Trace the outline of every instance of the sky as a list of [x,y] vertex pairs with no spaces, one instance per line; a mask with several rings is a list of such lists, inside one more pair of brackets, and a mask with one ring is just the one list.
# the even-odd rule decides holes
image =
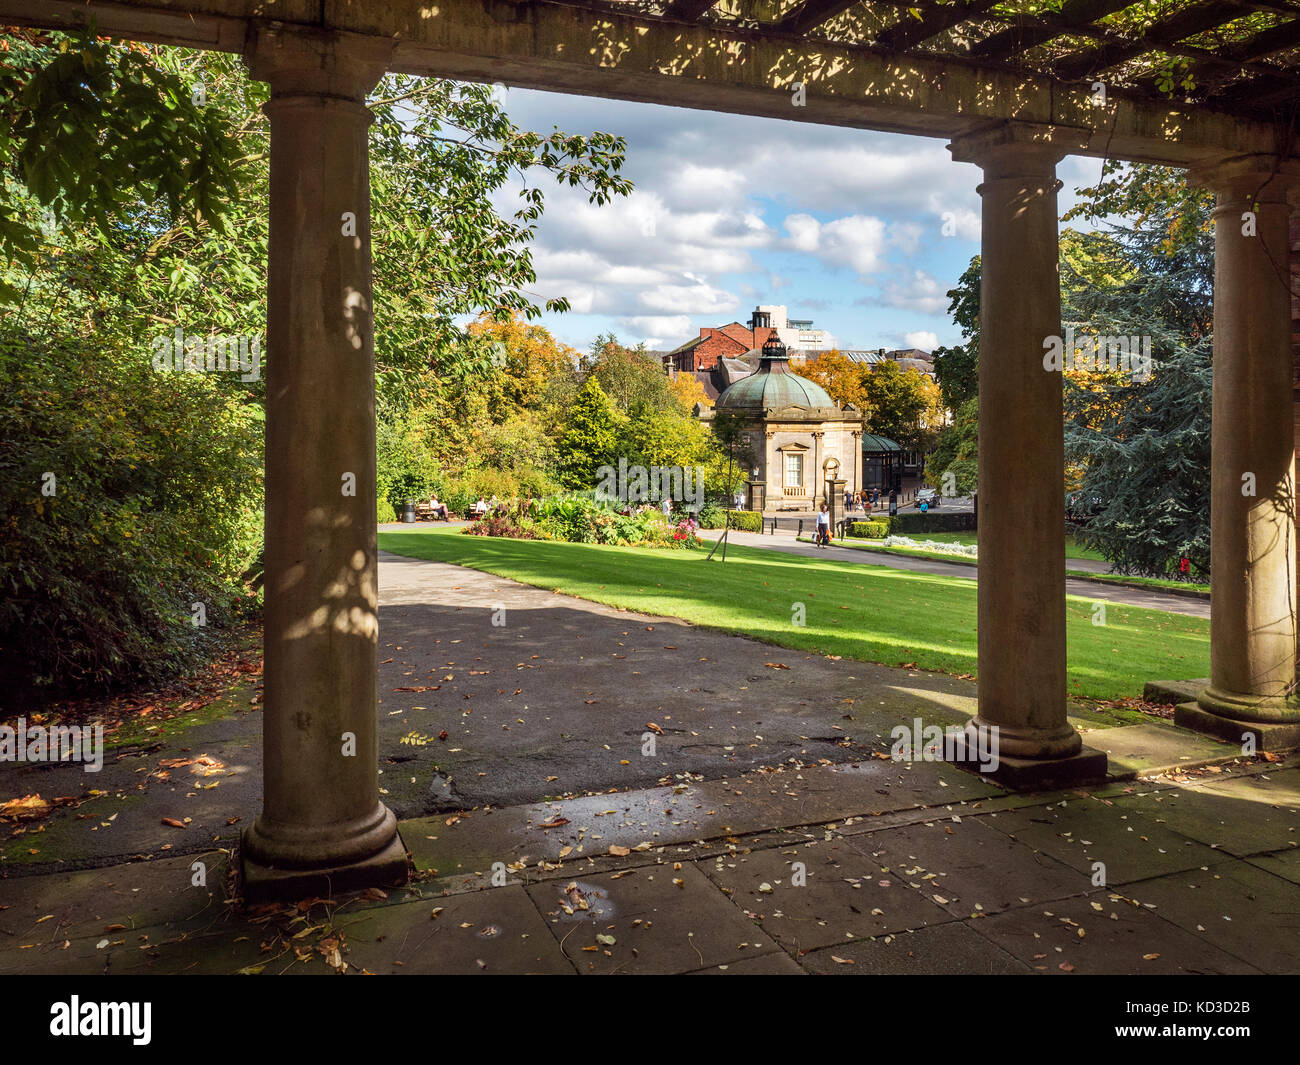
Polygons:
[[[598,334],[614,332],[624,343],[669,351],[709,326],[748,321],[756,304],[786,305],[790,318],[811,319],[842,348],[922,348],[961,341],[948,313],[947,293],[979,249],[979,168],[952,160],[942,140],[517,89],[497,88],[515,125],[548,134],[554,126],[573,135],[601,130],[627,138],[624,172],[636,191],[605,206],[590,205],[584,192],[559,186],[542,174],[547,206],[533,246],[537,298],[568,297],[573,310],[539,319],[559,339],[585,352]],[[1077,202],[1076,189],[1096,183],[1101,160],[1070,157],[1058,165],[1060,212]],[[498,208],[513,210],[511,192],[499,198]]]

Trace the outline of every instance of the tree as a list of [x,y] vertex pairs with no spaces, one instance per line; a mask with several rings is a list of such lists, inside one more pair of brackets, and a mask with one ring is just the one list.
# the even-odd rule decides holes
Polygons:
[[557,404],[567,405],[576,389],[577,369],[580,359],[579,351],[557,341],[544,327],[523,321],[517,313],[512,312],[505,321],[498,321],[485,314],[468,327],[469,337],[492,346],[491,363],[494,373],[490,375],[500,386],[495,406],[512,413],[519,410],[543,411]]
[[944,407],[954,412],[968,400],[978,394],[979,338],[979,320],[981,277],[981,262],[979,256],[974,256],[956,285],[946,293],[950,298],[949,312],[962,331],[964,343],[950,347],[938,347],[933,354],[936,378]]
[[594,487],[599,479],[598,471],[601,466],[617,465],[619,447],[627,419],[610,400],[594,375],[590,375],[579,391],[575,401],[568,411],[557,448],[561,481],[572,489],[586,489]]
[[867,431],[895,440],[908,449],[920,449],[925,445],[927,433],[923,419],[933,407],[927,387],[929,383],[926,377],[914,369],[902,369],[895,361],[889,360],[875,365],[862,375],[862,393],[866,411],[865,426]]
[[801,375],[821,385],[834,401],[842,405],[852,405],[860,411],[866,410],[868,403],[863,385],[865,375],[870,372],[869,366],[851,359],[836,348],[820,354],[816,360],[806,363],[800,370]]
[[[978,442],[979,420],[978,397],[970,397],[956,412],[952,423],[940,435],[925,465],[925,483],[942,490],[950,489],[949,495],[968,495],[978,491]],[[952,473],[952,483],[945,485],[945,475]]]
[[[238,56],[4,29],[0,34],[0,144],[5,148],[0,201],[0,389],[6,397],[0,436],[0,643],[32,686],[91,681],[102,686],[162,678],[193,666],[246,597],[242,576],[260,552],[264,375],[159,373],[151,365],[151,343],[174,334],[265,338],[269,142],[265,85],[249,78]],[[376,346],[380,399],[380,473],[392,495],[419,494],[447,470],[447,455],[513,463],[500,471],[471,466],[461,473],[506,485],[548,484],[552,442],[525,393],[544,375],[526,355],[528,378],[517,389],[492,363],[492,342],[462,325],[484,312],[505,330],[565,301],[534,302],[529,247],[546,202],[538,178],[581,188],[598,204],[631,189],[620,173],[625,144],[613,135],[538,134],[516,128],[486,87],[389,74],[372,94],[371,167]],[[41,493],[43,472],[58,473],[58,495]],[[192,602],[205,604],[207,625],[190,624]],[[514,186],[517,207],[495,208]]]
[[586,364],[587,371],[598,380],[608,396],[627,414],[642,406],[661,409],[675,401],[670,390],[668,378],[660,361],[647,352],[643,344],[633,348],[625,347],[613,333],[599,336],[593,342]]
[[685,409],[693,411],[697,404],[704,408],[709,408],[713,406],[713,401],[709,399],[702,384],[693,374],[682,372],[669,380],[669,390],[673,396]]
[[[90,226],[105,238],[143,202],[163,202],[173,218],[219,230],[238,193],[241,176],[238,139],[231,137],[230,118],[222,108],[198,103],[184,78],[154,62],[156,50],[138,43],[124,44],[77,35],[7,27],[0,36],[5,61],[0,67],[0,157],[5,160],[4,180],[0,180],[0,258],[32,271],[49,230],[59,222]],[[20,295],[10,278],[0,278],[6,300]]]
[[716,408],[710,424],[712,433],[726,459],[725,475],[720,478],[723,482],[723,493],[728,503],[737,487],[737,463],[741,466],[738,480],[742,483],[746,480],[742,469],[754,461],[754,455],[745,442],[747,432],[751,427],[746,410],[729,407]]
[[[1100,509],[1081,533],[1083,540],[1103,554],[1119,571],[1159,576],[1177,575],[1179,558],[1188,558],[1193,576],[1208,576],[1210,528],[1210,446],[1213,252],[1208,201],[1199,194],[1164,180],[1154,182],[1149,199],[1131,185],[1104,185],[1096,195],[1100,203],[1143,206],[1132,225],[1112,225],[1113,243],[1125,266],[1111,271],[1112,283],[1097,285],[1095,275],[1072,267],[1064,273],[1063,318],[1098,336],[1149,336],[1156,367],[1147,381],[1115,375],[1086,379],[1065,375],[1066,459],[1078,469],[1080,495],[1100,501]],[[1071,241],[1071,247],[1098,250],[1095,241]],[[1092,262],[1110,258],[1110,248]]]

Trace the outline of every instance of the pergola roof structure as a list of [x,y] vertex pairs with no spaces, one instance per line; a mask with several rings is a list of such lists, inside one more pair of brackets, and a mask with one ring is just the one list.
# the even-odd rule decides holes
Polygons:
[[0,20],[9,24],[94,27],[102,33],[229,51],[243,51],[251,24],[271,22],[395,40],[391,70],[862,128],[954,138],[1008,120],[1079,131],[1078,153],[1188,166],[1227,154],[1288,153],[1300,91],[1300,0],[760,0],[316,0],[46,0],[34,8],[28,0],[0,0]]

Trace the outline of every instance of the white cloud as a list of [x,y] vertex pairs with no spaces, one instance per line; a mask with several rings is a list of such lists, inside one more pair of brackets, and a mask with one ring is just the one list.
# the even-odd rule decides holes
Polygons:
[[919,250],[923,230],[920,225],[910,222],[897,222],[889,224],[888,231],[888,241],[890,245],[898,249],[905,255],[914,255]]
[[727,313],[739,306],[740,300],[734,293],[717,288],[689,275],[683,275],[695,283],[688,285],[662,284],[641,292],[638,297],[641,305],[650,310],[669,312],[677,312],[681,315],[697,314],[714,316]]
[[648,348],[671,350],[698,333],[691,329],[691,319],[684,314],[669,316],[632,316],[619,319],[620,327],[632,331],[634,338],[630,342],[644,342]]
[[822,261],[832,266],[848,266],[862,275],[874,273],[882,267],[881,257],[886,245],[886,225],[881,219],[860,215],[845,216],[823,224],[808,214],[797,214],[786,217],[785,226],[791,237],[787,243],[792,249],[817,255]]
[[931,331],[913,331],[905,334],[904,339],[907,347],[914,348],[927,352],[932,352],[939,344],[937,334]]
[[[543,320],[581,348],[600,330],[634,330],[657,346],[674,347],[705,326],[747,316],[747,308],[759,303],[785,303],[795,317],[813,317],[821,328],[847,336],[902,338],[908,330],[948,338],[946,291],[975,249],[962,244],[979,239],[979,167],[954,163],[941,140],[513,89],[507,98],[512,120],[522,127],[548,132],[555,126],[577,134],[601,129],[626,137],[629,148],[624,173],[637,184],[632,196],[595,207],[584,190],[557,185],[542,173],[534,177],[546,194],[546,209],[532,250],[539,281],[529,289],[546,297],[566,295],[581,314]],[[1063,161],[1061,177],[1095,180],[1096,161]],[[958,240],[942,239],[942,213],[953,212]],[[494,197],[500,209],[511,213],[519,207],[513,191]],[[870,281],[871,297],[862,300],[862,280]]]
[[784,222],[785,229],[790,233],[790,246],[796,250],[812,253],[816,253],[819,249],[821,227],[819,222],[809,214],[795,214],[787,217]]
[[904,281],[890,281],[883,287],[882,298],[885,305],[927,314],[937,314],[945,311],[950,301],[946,294],[946,287],[925,271],[917,269],[911,271]]

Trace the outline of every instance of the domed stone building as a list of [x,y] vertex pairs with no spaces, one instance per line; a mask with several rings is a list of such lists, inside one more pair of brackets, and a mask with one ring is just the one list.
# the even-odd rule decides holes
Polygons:
[[736,411],[743,423],[741,446],[747,453],[753,481],[765,483],[765,509],[816,510],[824,498],[827,460],[834,458],[839,465],[835,476],[845,481],[845,488],[857,491],[862,487],[861,435],[863,430],[862,415],[851,405],[840,408],[820,385],[791,371],[786,347],[774,338],[763,345],[758,370],[725,388],[712,410],[697,405],[695,413],[702,421],[711,422],[723,411]]

